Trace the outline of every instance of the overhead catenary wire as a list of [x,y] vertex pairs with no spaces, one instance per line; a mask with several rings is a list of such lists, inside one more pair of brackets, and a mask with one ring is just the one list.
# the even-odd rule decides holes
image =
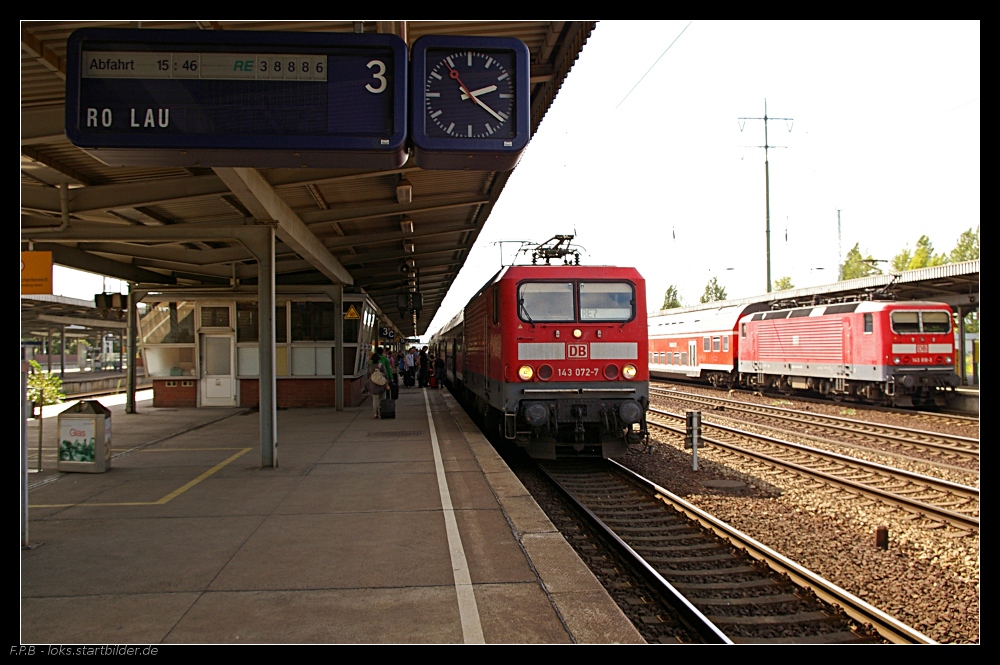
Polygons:
[[617,109],[638,86],[642,81],[676,42],[680,37],[693,22],[693,20],[687,24],[664,51],[638,81],[619,103],[615,108]]

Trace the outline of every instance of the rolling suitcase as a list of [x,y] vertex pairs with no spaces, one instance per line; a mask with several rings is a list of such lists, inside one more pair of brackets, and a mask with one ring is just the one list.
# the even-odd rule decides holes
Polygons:
[[397,382],[392,382],[388,385],[390,385],[390,396],[392,400],[398,399],[399,386]]
[[395,419],[396,415],[396,405],[395,400],[391,398],[387,398],[381,402],[380,411],[380,415],[381,419]]

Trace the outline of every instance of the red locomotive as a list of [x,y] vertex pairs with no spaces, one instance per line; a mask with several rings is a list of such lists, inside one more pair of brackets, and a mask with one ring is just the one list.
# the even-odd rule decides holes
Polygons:
[[955,371],[954,337],[951,307],[942,303],[924,302],[858,301],[770,310],[767,303],[677,310],[649,317],[649,359],[651,376],[680,376],[704,380],[721,387],[743,387],[786,392],[812,391],[838,399],[846,398],[897,406],[944,405],[947,392],[961,381]]
[[434,351],[445,358],[445,380],[459,399],[485,422],[485,429],[502,433],[537,458],[590,455],[609,457],[624,454],[630,444],[644,443],[648,436],[645,415],[648,406],[647,331],[644,280],[634,268],[534,265],[505,267],[495,275],[431,341]]

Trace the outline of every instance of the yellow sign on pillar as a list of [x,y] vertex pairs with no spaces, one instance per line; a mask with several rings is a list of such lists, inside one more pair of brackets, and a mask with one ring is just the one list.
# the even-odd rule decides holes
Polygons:
[[358,312],[354,305],[350,305],[348,310],[343,317],[347,320],[355,320],[360,319]]
[[21,253],[20,271],[21,275],[21,293],[28,295],[53,294],[52,279],[52,253],[48,251],[29,251]]

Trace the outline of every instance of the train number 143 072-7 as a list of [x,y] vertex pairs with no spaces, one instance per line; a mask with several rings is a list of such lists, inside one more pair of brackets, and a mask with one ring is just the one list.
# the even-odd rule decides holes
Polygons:
[[586,367],[578,367],[574,368],[557,368],[557,375],[560,377],[594,377],[598,376],[598,370],[596,367],[592,368]]

